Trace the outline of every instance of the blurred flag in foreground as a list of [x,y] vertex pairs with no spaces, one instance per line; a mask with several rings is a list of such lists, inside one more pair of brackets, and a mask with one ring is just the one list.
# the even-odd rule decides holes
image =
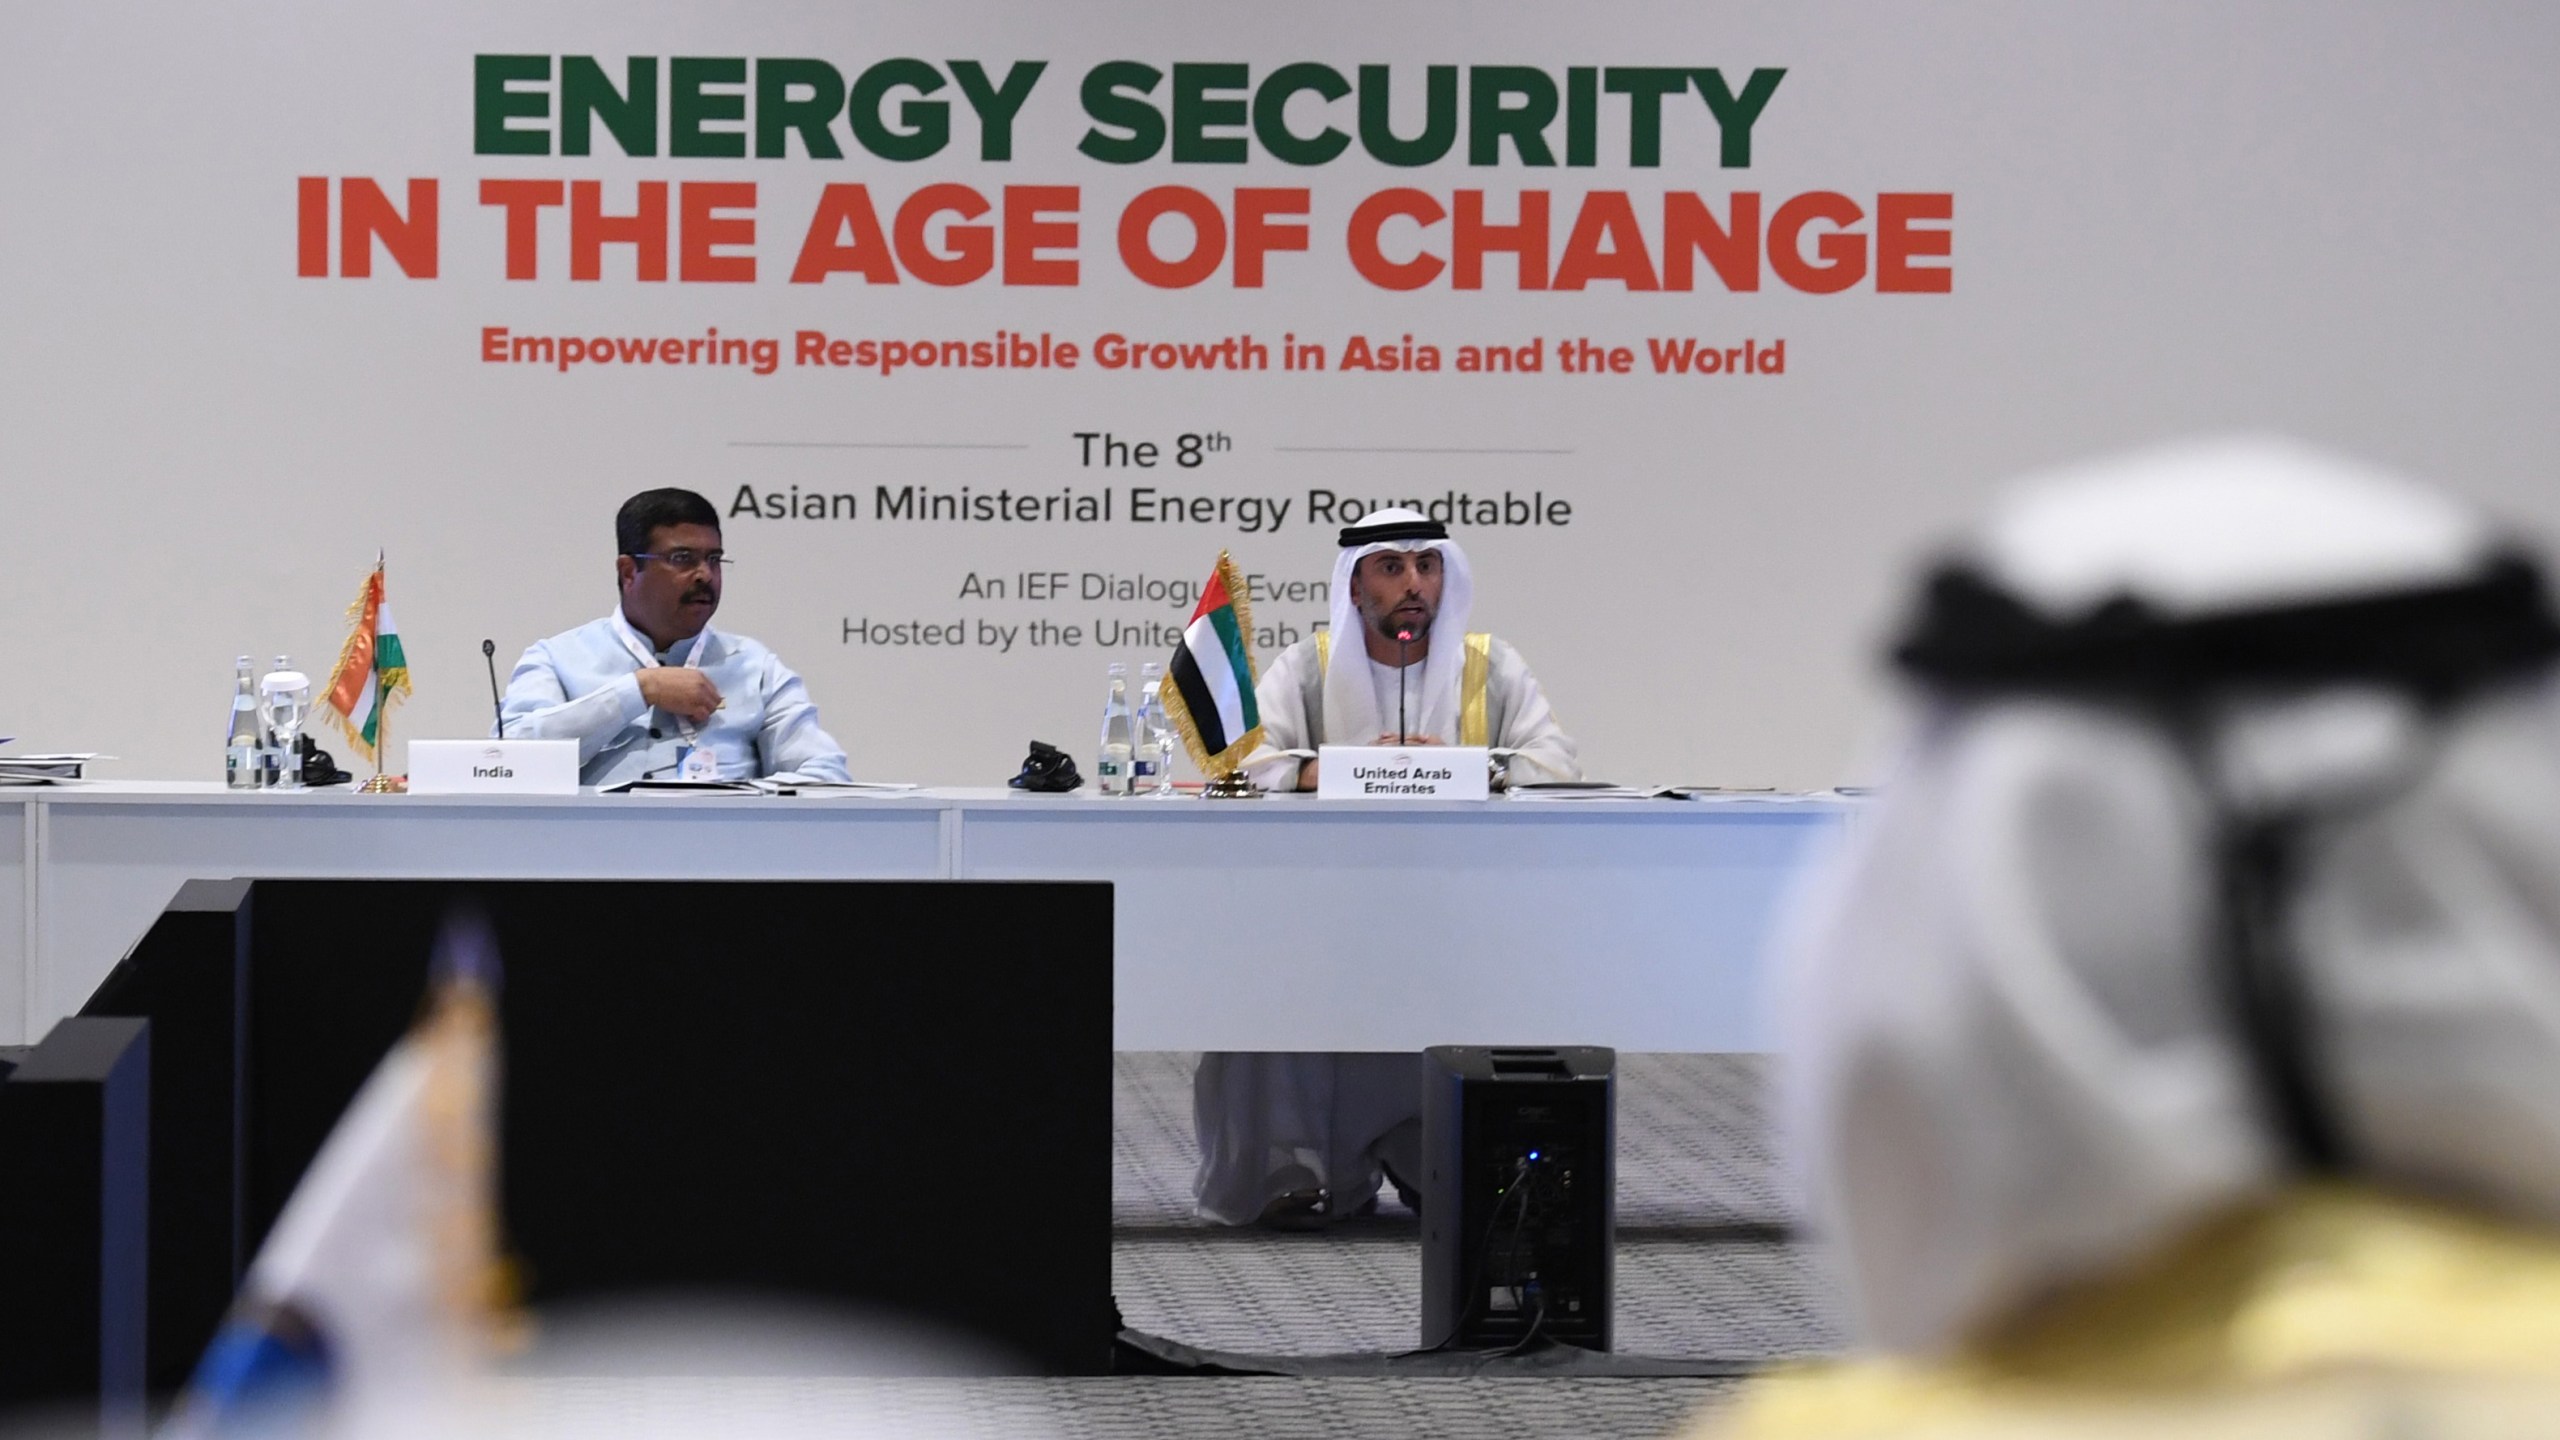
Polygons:
[[502,1255],[495,1208],[496,952],[486,925],[468,916],[449,920],[438,945],[428,999],[419,1022],[380,1062],[305,1174],[246,1277],[228,1320],[210,1347],[167,1432],[177,1436],[380,1433],[378,1420],[427,1395],[444,1399],[516,1337],[512,1276]]

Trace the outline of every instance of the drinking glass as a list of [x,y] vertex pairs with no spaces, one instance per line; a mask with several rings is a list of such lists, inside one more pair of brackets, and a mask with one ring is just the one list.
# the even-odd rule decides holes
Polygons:
[[260,715],[282,752],[277,789],[288,790],[304,789],[300,776],[299,735],[309,711],[310,682],[300,671],[285,670],[268,673],[260,683]]

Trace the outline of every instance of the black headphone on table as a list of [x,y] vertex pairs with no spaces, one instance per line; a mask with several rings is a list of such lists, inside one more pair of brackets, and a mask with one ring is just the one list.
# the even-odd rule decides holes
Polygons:
[[1056,747],[1034,739],[1020,770],[1008,783],[1013,788],[1035,793],[1065,793],[1077,789],[1084,783],[1072,757]]

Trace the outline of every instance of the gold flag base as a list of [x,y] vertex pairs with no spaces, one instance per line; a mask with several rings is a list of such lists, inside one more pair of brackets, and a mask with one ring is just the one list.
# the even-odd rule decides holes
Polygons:
[[407,790],[406,777],[379,773],[358,787],[358,793],[371,794],[404,794]]
[[1244,774],[1240,768],[1206,783],[1201,792],[1203,799],[1224,800],[1254,798],[1262,798],[1262,793]]

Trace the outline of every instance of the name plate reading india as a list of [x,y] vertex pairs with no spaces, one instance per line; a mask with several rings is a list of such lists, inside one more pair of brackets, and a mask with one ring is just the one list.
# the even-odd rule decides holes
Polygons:
[[1383,747],[1323,745],[1318,752],[1318,796],[1328,799],[1488,800],[1488,750],[1483,747]]
[[573,740],[411,740],[409,747],[409,794],[577,794],[579,787],[578,743]]

